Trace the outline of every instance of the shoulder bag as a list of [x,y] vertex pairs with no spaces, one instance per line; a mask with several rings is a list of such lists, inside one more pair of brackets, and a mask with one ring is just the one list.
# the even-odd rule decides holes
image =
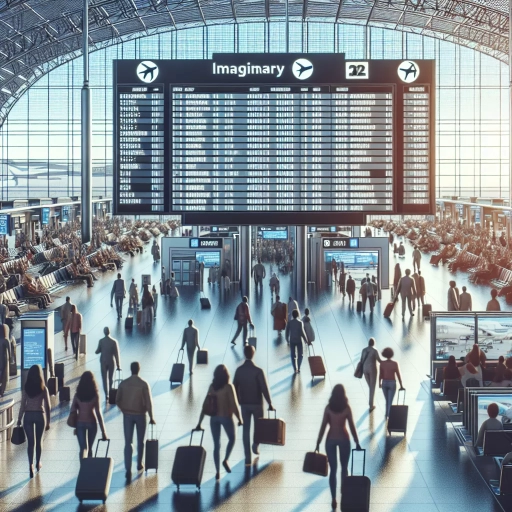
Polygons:
[[206,397],[203,404],[202,409],[203,414],[209,416],[216,416],[218,411],[217,397],[215,393],[210,392]]
[[368,350],[365,358],[358,363],[356,369],[354,373],[354,377],[361,379],[363,376],[363,369],[364,363],[366,360],[368,356]]

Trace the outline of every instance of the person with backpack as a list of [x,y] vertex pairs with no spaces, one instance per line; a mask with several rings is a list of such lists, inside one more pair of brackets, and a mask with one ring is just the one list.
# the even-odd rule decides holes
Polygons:
[[239,303],[236,309],[234,318],[238,323],[238,327],[232,340],[231,339],[231,344],[236,345],[236,340],[243,330],[243,341],[245,345],[247,342],[248,328],[248,324],[252,327],[254,327],[251,317],[248,302],[248,298],[244,296],[241,303]]
[[221,427],[223,427],[228,437],[228,442],[224,459],[222,464],[227,473],[232,473],[228,460],[235,444],[236,434],[235,425],[233,419],[233,415],[237,416],[239,426],[243,425],[241,414],[234,386],[230,382],[230,376],[227,367],[221,364],[215,369],[212,383],[209,388],[203,407],[196,430],[202,430],[201,425],[205,415],[210,416],[210,424],[214,446],[214,452],[213,454],[216,472],[215,480],[220,480],[220,441]]

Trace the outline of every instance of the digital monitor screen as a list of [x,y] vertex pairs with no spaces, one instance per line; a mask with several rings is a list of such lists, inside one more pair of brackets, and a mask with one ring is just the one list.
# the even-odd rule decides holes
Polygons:
[[42,208],[42,224],[46,225],[49,224],[50,212],[50,208]]
[[435,324],[435,354],[435,360],[446,360],[453,354],[458,361],[461,357],[465,357],[472,347],[475,342],[475,316],[470,316],[466,317],[462,316],[458,317],[441,317],[433,317]]
[[288,231],[286,230],[277,230],[273,231],[262,231],[258,232],[258,234],[261,238],[269,240],[287,240],[288,238]]
[[22,333],[22,343],[23,351],[22,355],[23,359],[23,369],[27,370],[34,365],[39,365],[44,369],[46,365],[46,329],[42,328],[23,328]]
[[510,394],[498,394],[494,395],[490,394],[478,395],[476,396],[477,410],[477,418],[476,427],[473,431],[475,436],[477,435],[483,422],[489,418],[487,411],[487,407],[492,403],[496,403],[498,405],[499,411],[497,418],[500,422],[506,411],[512,407],[512,393]]
[[203,252],[196,252],[196,261],[204,263],[205,268],[213,267],[216,265],[220,268],[220,257],[221,259],[220,251],[205,251]]
[[356,286],[359,286],[361,279],[366,278],[367,273],[378,278],[379,260],[379,255],[378,251],[344,250],[324,250],[324,258],[325,268],[328,272],[332,267],[332,260],[335,259],[339,273],[342,261],[345,267],[345,273],[353,278],[356,282]]
[[487,359],[497,360],[502,354],[505,359],[512,356],[512,317],[477,316],[478,336],[477,338],[479,347],[486,355]]
[[189,214],[196,220],[200,213],[208,226],[219,218],[255,224],[265,216],[279,214],[280,223],[292,220],[294,224],[325,224],[340,223],[365,213],[385,214],[434,214],[435,128],[435,62],[431,60],[351,60],[342,54],[213,54],[212,59],[194,60],[114,60],[114,213],[119,214]]
[[10,224],[11,220],[10,219],[10,215],[6,214],[0,214],[0,235],[10,235],[11,230],[10,228]]

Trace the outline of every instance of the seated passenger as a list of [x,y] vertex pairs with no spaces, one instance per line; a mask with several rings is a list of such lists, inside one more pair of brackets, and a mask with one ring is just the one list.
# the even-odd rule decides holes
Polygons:
[[476,367],[471,363],[467,362],[464,366],[458,368],[459,372],[461,376],[461,382],[464,387],[468,386],[467,385],[467,381],[471,379],[478,381],[480,387],[484,386],[483,385],[483,381],[482,370],[480,366]]
[[478,344],[474,344],[471,351],[466,355],[465,362],[471,362],[475,367],[480,366],[485,367],[486,360],[486,356],[484,352],[479,348]]
[[447,365],[444,369],[444,380],[451,380],[460,379],[461,375],[457,366],[455,356],[451,355],[448,360],[448,364]]
[[497,418],[499,412],[499,408],[496,403],[492,403],[487,407],[487,411],[489,418],[483,422],[479,430],[477,440],[475,444],[476,447],[482,447],[484,439],[485,432],[488,430],[492,430],[494,431],[499,430],[503,430],[503,426],[501,422]]

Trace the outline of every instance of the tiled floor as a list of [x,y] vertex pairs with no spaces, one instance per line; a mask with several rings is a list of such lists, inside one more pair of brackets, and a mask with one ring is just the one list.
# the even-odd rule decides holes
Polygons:
[[[160,468],[158,473],[138,474],[127,487],[124,478],[122,420],[117,407],[105,406],[104,411],[115,469],[108,504],[79,504],[73,493],[78,469],[78,444],[66,422],[69,404],[60,405],[54,398],[51,429],[45,436],[42,472],[29,480],[25,449],[6,443],[0,445],[0,510],[13,511],[129,510],[224,511],[314,511],[330,511],[329,479],[302,473],[304,453],[314,448],[324,408],[333,385],[340,382],[345,385],[354,414],[362,446],[367,448],[367,473],[372,479],[371,512],[480,512],[501,510],[458,441],[450,422],[450,410],[444,404],[433,401],[426,375],[429,371],[429,323],[416,316],[403,322],[397,310],[389,321],[382,317],[382,306],[390,298],[387,290],[374,315],[359,316],[335,291],[309,297],[303,306],[310,306],[317,338],[315,351],[323,357],[328,369],[327,379],[311,381],[306,359],[300,376],[293,376],[287,343],[277,338],[272,329],[268,288],[251,296],[250,303],[258,338],[256,363],[265,369],[277,415],[287,421],[286,447],[262,446],[259,458],[249,470],[244,467],[241,427],[237,431],[237,441],[231,459],[232,475],[223,473],[219,484],[215,483],[211,436],[206,420],[205,445],[208,454],[201,492],[185,488],[178,494],[171,480],[171,470],[176,447],[188,443],[190,431],[197,423],[200,408],[215,366],[220,363],[226,364],[232,374],[243,359],[241,341],[233,348],[229,342],[235,327],[233,316],[238,297],[220,295],[217,287],[207,289],[212,303],[212,310],[200,310],[197,292],[182,289],[176,302],[160,297],[155,325],[149,333],[136,328],[129,333],[110,307],[110,291],[114,275],[110,273],[100,279],[92,289],[80,285],[68,293],[84,315],[84,330],[88,336],[88,355],[77,363],[63,351],[62,335],[56,334],[57,358],[66,362],[66,381],[74,388],[82,371],[92,369],[100,379],[98,358],[93,354],[104,326],[108,325],[120,343],[122,363],[126,377],[131,361],[138,360],[142,367],[141,376],[150,382],[154,398],[157,436],[160,442]],[[384,427],[384,399],[377,389],[377,410],[368,415],[366,383],[353,377],[354,367],[369,336],[377,338],[377,348],[392,347],[401,366],[410,409],[407,438],[400,435],[387,436]],[[168,378],[180,344],[182,332],[188,318],[193,318],[200,331],[200,342],[209,350],[209,365],[196,368],[192,380],[187,375],[183,385],[170,389]],[[424,257],[424,272],[429,300],[435,310],[445,310],[446,283],[450,275],[446,269],[430,267]],[[158,270],[148,252],[127,260],[123,273],[126,280],[148,273],[156,279]],[[489,289],[471,287],[475,309],[485,307]],[[19,399],[19,379],[11,380],[9,395]],[[289,281],[285,276],[282,280],[282,296],[288,297]],[[466,275],[456,276],[459,286],[467,283]],[[355,469],[360,470],[360,462],[356,460]]]

